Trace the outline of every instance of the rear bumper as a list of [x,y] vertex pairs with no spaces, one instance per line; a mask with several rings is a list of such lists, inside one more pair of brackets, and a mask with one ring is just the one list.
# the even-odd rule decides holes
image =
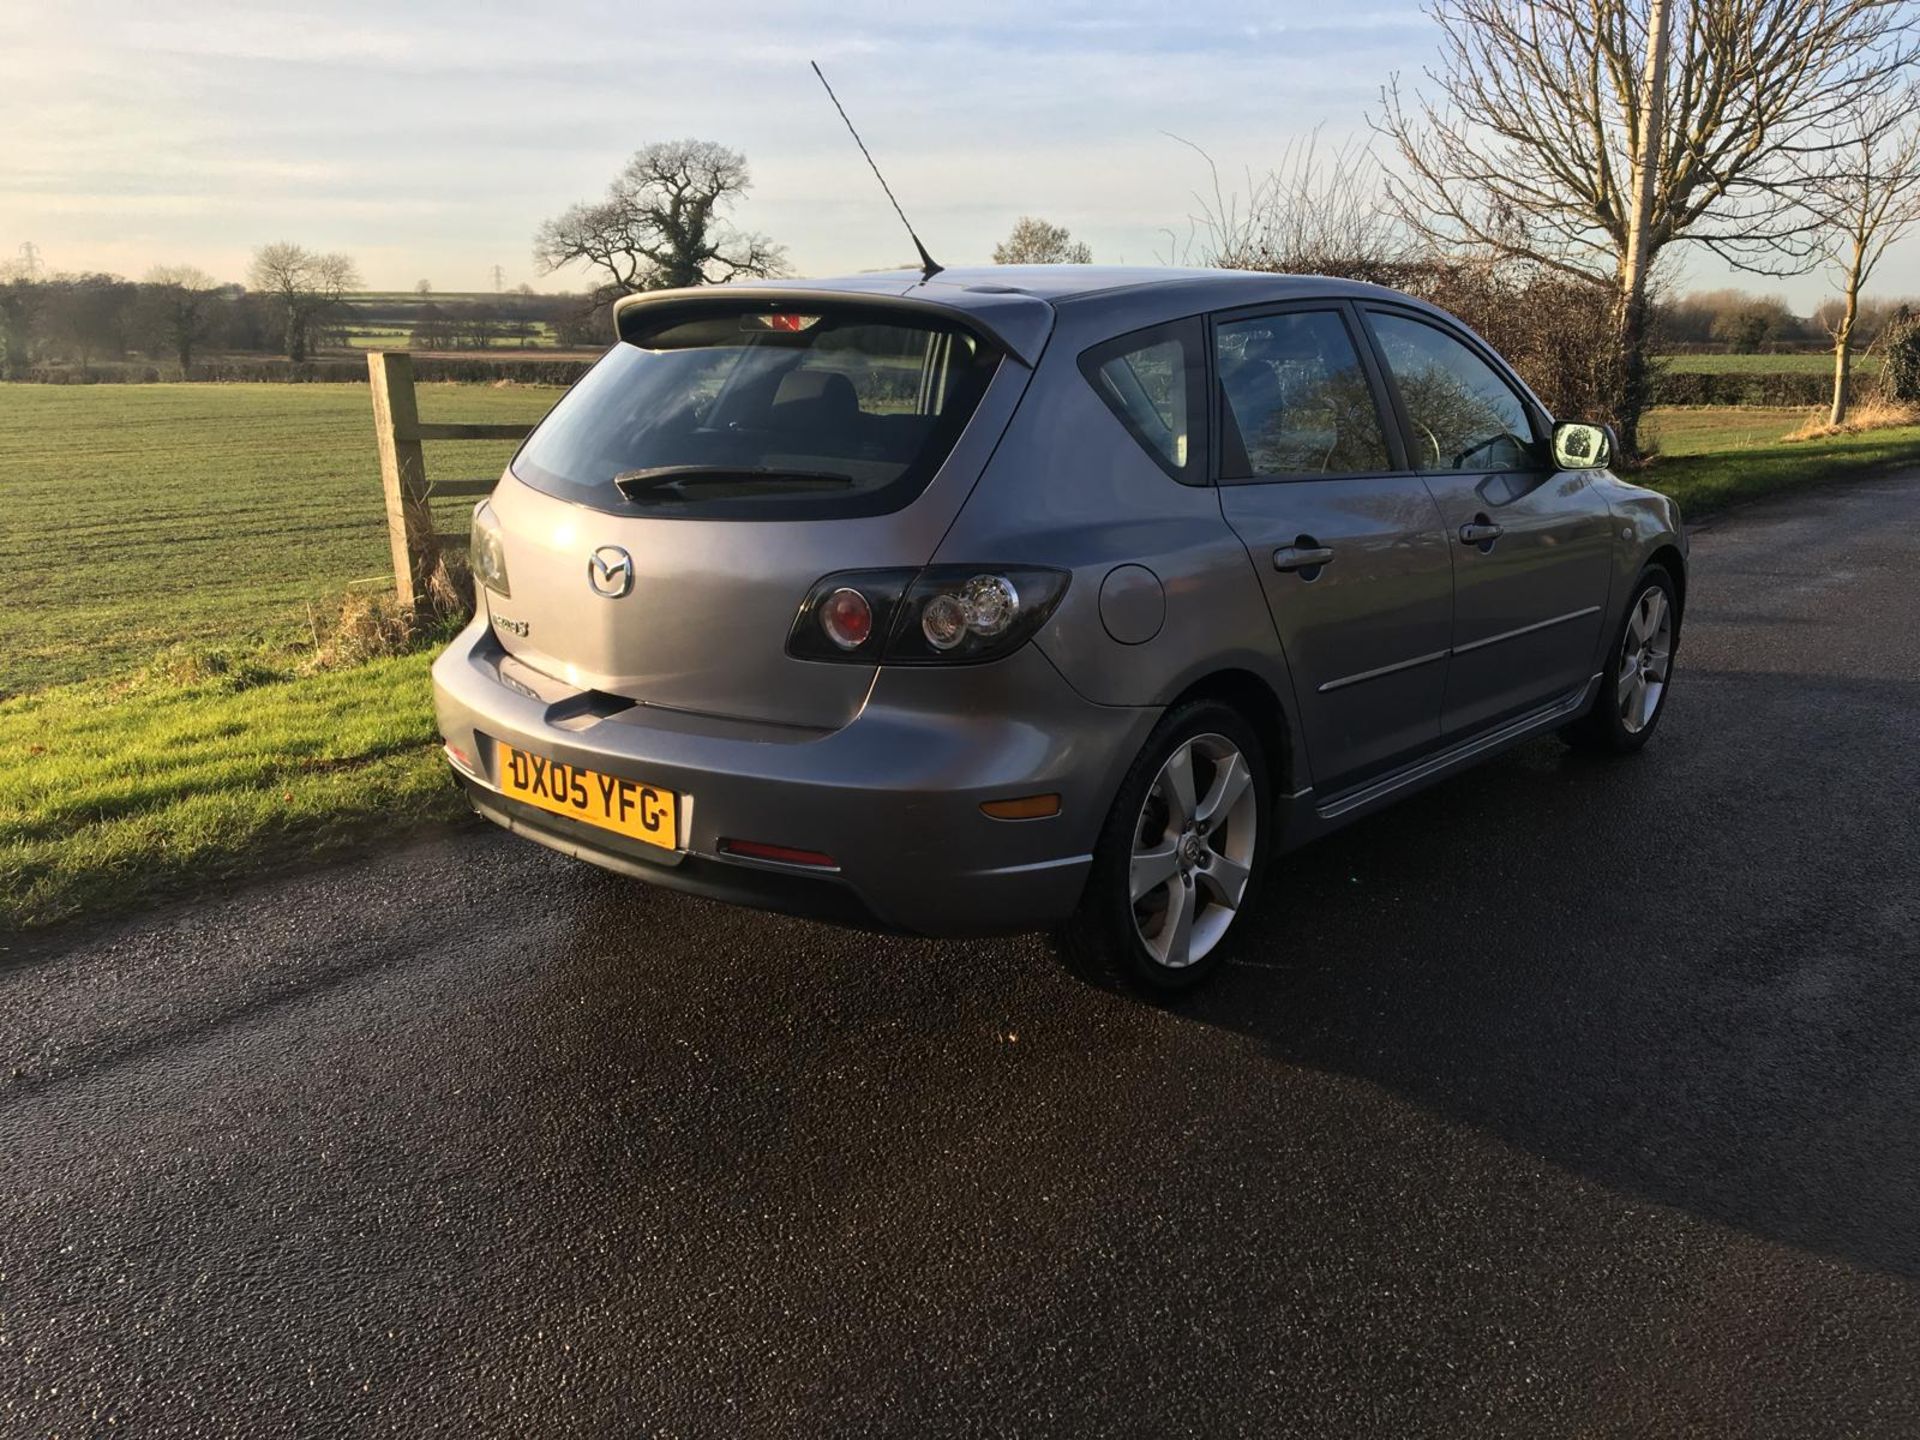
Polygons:
[[[1015,932],[1048,925],[1072,913],[1084,886],[1092,849],[1118,781],[1158,717],[1157,710],[1098,706],[1081,699],[1032,645],[996,664],[962,669],[882,669],[859,716],[832,732],[773,726],[635,706],[624,709],[518,668],[482,622],[475,622],[436,662],[433,673],[439,723],[450,748],[468,761],[454,766],[478,813],[536,842],[653,884],[744,904],[877,928],[943,936]],[[499,793],[496,746],[502,741],[547,758],[672,789],[684,797],[682,851],[664,851],[513,800]],[[838,862],[832,872],[745,860],[720,853],[723,837],[822,852]],[[982,814],[980,803],[1046,791],[1062,795],[1061,814],[1046,820],[999,821]]]

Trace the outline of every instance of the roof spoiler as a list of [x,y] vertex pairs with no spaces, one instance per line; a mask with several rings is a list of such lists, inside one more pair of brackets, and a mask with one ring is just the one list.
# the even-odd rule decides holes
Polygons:
[[973,331],[1028,368],[1034,368],[1051,332],[1054,317],[1051,305],[1030,294],[954,288],[954,295],[965,299],[956,305],[914,295],[858,290],[752,285],[702,287],[635,293],[615,302],[613,311],[616,334],[622,341],[632,338],[642,319],[661,309],[719,304],[755,309],[831,304],[929,317]]

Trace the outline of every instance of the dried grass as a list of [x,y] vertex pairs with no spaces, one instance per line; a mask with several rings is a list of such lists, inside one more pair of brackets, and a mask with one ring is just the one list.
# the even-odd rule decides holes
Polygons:
[[1850,406],[1847,420],[1839,426],[1829,424],[1827,408],[1812,412],[1804,424],[1782,438],[1788,442],[1809,441],[1881,429],[1910,426],[1920,422],[1920,407],[1871,396]]
[[336,613],[315,625],[317,642],[307,670],[332,669],[405,653],[413,647],[418,634],[416,613],[400,606],[390,591],[349,591],[343,598]]

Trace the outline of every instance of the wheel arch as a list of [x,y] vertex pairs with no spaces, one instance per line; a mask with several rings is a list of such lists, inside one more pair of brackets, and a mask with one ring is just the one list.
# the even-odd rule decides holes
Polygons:
[[1292,719],[1271,683],[1251,670],[1228,668],[1209,673],[1190,684],[1172,700],[1168,710],[1194,700],[1214,700],[1230,705],[1250,722],[1268,749],[1276,797],[1285,795],[1295,787],[1298,772],[1296,744]]
[[1647,562],[1648,566],[1658,566],[1666,571],[1674,588],[1675,598],[1675,629],[1677,633],[1684,619],[1687,588],[1687,569],[1685,559],[1676,544],[1669,542],[1658,546],[1649,556]]

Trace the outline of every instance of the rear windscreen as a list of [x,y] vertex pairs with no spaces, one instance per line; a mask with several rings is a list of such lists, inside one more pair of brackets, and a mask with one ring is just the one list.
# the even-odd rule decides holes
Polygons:
[[920,317],[845,308],[774,312],[734,308],[691,311],[678,306],[648,328],[643,320],[564,397],[523,446],[510,467],[520,480],[547,493],[607,509],[762,518],[878,512],[912,500],[938,470],[976,407],[997,364],[997,352],[969,331]]

